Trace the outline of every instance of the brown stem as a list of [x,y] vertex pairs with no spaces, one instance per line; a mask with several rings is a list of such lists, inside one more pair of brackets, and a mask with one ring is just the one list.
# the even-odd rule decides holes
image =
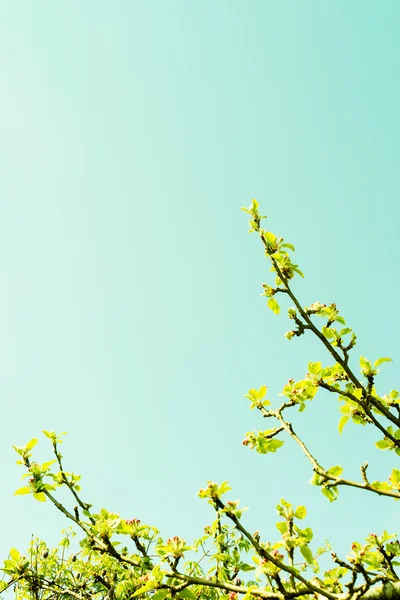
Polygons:
[[[73,486],[68,480],[65,473],[62,463],[62,458],[58,450],[57,443],[53,441],[53,449],[60,469],[61,475],[62,473],[63,482],[68,488],[73,495],[77,502],[80,507],[84,510],[89,512],[89,505],[81,500]],[[92,524],[95,524],[95,519],[91,516],[88,517]]]
[[275,411],[271,410],[267,411],[263,408],[259,408],[263,415],[267,417],[274,417],[280,421],[282,427],[300,447],[312,466],[314,471],[327,482],[329,482],[326,487],[339,486],[347,486],[366,490],[374,493],[378,495],[400,499],[400,492],[388,490],[384,490],[376,488],[369,483],[364,481],[363,483],[345,479],[331,474],[321,466],[317,460],[294,430],[292,424],[284,419],[282,415],[283,409],[287,407],[289,403],[284,403],[280,408]]
[[226,508],[218,496],[212,498],[217,508],[224,509],[226,516],[231,519],[235,525],[236,529],[242,533],[250,542],[260,557],[270,562],[282,570],[288,573],[301,582],[312,592],[323,595],[331,600],[333,600],[337,597],[324,589],[318,587],[308,581],[293,567],[284,563],[277,559],[262,547],[258,541],[244,528],[237,517],[231,512],[226,510]]
[[[307,324],[309,329],[317,336],[335,360],[343,369],[349,378],[350,381],[357,387],[363,389],[367,396],[367,391],[352,371],[349,366],[346,360],[341,357],[335,349],[314,324],[297,299],[290,287],[288,279],[284,276],[276,260],[271,255],[270,257],[271,261],[287,292],[290,297],[291,298],[303,319]],[[385,415],[388,420],[389,420],[398,427],[400,427],[400,419],[394,416],[378,399],[371,395],[370,396],[371,405],[372,404]],[[261,239],[266,249],[268,250],[267,244],[261,234],[260,235]]]

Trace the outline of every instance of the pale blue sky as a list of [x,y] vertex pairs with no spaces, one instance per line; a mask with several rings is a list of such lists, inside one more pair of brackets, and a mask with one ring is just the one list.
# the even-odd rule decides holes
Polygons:
[[[309,507],[308,523],[345,553],[352,540],[384,527],[391,530],[400,523],[393,502],[344,491],[343,501],[332,505],[307,483],[311,475],[308,464],[289,442],[274,456],[259,456],[240,445],[246,431],[266,426],[241,397],[249,388],[267,383],[272,400],[290,377],[302,377],[309,359],[328,359],[318,345],[304,338],[287,343],[282,334],[290,327],[284,313],[279,319],[268,310],[260,293],[270,274],[257,240],[247,235],[247,221],[238,208],[256,197],[269,218],[268,227],[296,245],[298,260],[307,277],[295,287],[303,303],[335,301],[360,337],[355,356],[392,356],[395,362],[382,368],[382,393],[396,387],[398,351],[398,256],[400,105],[398,33],[400,7],[397,1],[276,2],[268,1],[61,1],[36,3],[17,1],[0,6],[0,320],[0,388],[4,420],[1,442],[2,555],[12,546],[26,548],[32,532],[53,542],[66,521],[49,506],[12,495],[22,474],[15,465],[11,444],[21,445],[45,429],[68,430],[64,451],[66,467],[82,474],[84,497],[95,504],[160,527],[165,537],[176,533],[191,541],[213,517],[210,507],[195,495],[207,479],[231,481],[232,496],[251,508],[244,521],[267,537],[274,538],[275,506],[281,497]],[[295,422],[325,466],[350,460],[349,476],[357,476],[357,466],[368,458],[375,476],[387,476],[395,459],[362,444],[377,437],[349,425],[341,440],[337,435],[338,408],[335,400],[322,396]],[[48,457],[44,438],[38,455]]]

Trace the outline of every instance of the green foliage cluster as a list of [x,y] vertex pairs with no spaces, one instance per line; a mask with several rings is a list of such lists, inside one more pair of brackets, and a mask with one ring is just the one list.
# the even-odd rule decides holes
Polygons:
[[[19,457],[17,462],[25,468],[25,485],[16,491],[16,495],[31,495],[40,502],[48,500],[72,522],[74,528],[64,531],[59,546],[50,550],[44,541],[33,539],[25,556],[13,547],[4,563],[0,592],[13,587],[17,598],[38,600],[57,599],[127,598],[206,600],[229,600],[259,598],[274,600],[288,600],[300,597],[335,600],[359,599],[378,600],[400,597],[400,582],[396,569],[400,564],[400,544],[394,535],[385,531],[380,535],[370,534],[364,543],[354,542],[347,557],[340,557],[327,545],[318,549],[313,546],[313,529],[302,524],[307,516],[306,506],[295,506],[283,499],[277,504],[277,534],[274,540],[262,539],[258,531],[251,533],[245,526],[244,510],[238,500],[224,499],[231,489],[227,482],[217,483],[210,482],[198,492],[200,498],[208,501],[213,511],[213,520],[191,544],[177,536],[164,540],[159,531],[135,518],[125,519],[103,508],[96,512],[81,496],[79,476],[64,469],[60,447],[64,434],[43,431],[52,446],[53,458],[40,465],[31,458],[38,439],[33,439],[23,447],[14,447]],[[375,385],[381,364],[392,360],[386,357],[372,361],[360,356],[358,375],[353,369],[350,358],[356,343],[356,336],[334,304],[327,305],[316,302],[307,307],[302,306],[292,290],[291,283],[294,277],[304,275],[291,258],[294,247],[262,227],[257,201],[253,200],[249,208],[242,209],[250,216],[250,231],[259,236],[275,277],[273,284],[263,284],[264,295],[271,310],[277,315],[281,312],[277,297],[290,299],[293,306],[288,309],[288,317],[294,326],[285,335],[289,340],[306,334],[315,336],[328,352],[332,363],[309,362],[307,375],[300,382],[290,379],[282,389],[283,402],[275,406],[266,398],[267,386],[250,389],[245,396],[262,417],[273,420],[273,427],[247,433],[242,444],[262,454],[276,453],[289,435],[309,461],[312,474],[311,483],[319,488],[330,502],[336,501],[343,486],[355,488],[361,493],[378,494],[386,502],[400,499],[400,470],[394,467],[383,480],[370,481],[367,474],[368,463],[360,466],[360,480],[346,479],[342,465],[324,468],[286,418],[291,409],[305,412],[321,387],[340,400],[339,435],[349,420],[358,425],[373,427],[379,436],[375,445],[377,449],[393,453],[394,458],[400,454],[400,397],[396,389],[380,396]],[[56,498],[59,487],[69,490],[71,503],[62,503]],[[332,567],[323,571],[320,565],[320,557],[330,552]],[[71,539],[79,533],[79,551],[70,552]]]

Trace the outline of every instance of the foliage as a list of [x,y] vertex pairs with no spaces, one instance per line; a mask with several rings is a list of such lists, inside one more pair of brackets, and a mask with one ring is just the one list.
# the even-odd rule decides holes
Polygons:
[[[13,447],[19,456],[18,464],[26,468],[27,483],[14,493],[28,495],[41,502],[48,500],[74,524],[75,529],[65,531],[58,547],[49,550],[45,542],[36,539],[32,541],[26,557],[13,547],[3,565],[4,577],[0,587],[4,591],[13,585],[17,598],[51,599],[56,598],[134,598],[204,600],[234,600],[241,595],[247,600],[258,597],[279,600],[301,597],[336,600],[351,598],[381,599],[400,596],[400,584],[396,569],[399,565],[400,542],[385,530],[381,535],[371,534],[364,543],[353,543],[349,556],[342,558],[332,551],[332,567],[324,572],[320,571],[319,558],[330,550],[328,546],[314,550],[312,528],[302,525],[307,513],[305,506],[294,506],[283,498],[278,505],[277,536],[275,540],[263,540],[258,532],[250,533],[244,525],[244,510],[238,500],[224,500],[230,489],[228,482],[210,483],[199,492],[199,497],[208,501],[214,512],[214,520],[190,546],[178,536],[164,540],[157,529],[136,519],[125,519],[103,508],[97,512],[80,495],[79,476],[64,469],[60,447],[63,435],[43,431],[51,444],[54,458],[40,465],[31,458],[37,439],[33,439],[23,447]],[[273,421],[272,428],[248,432],[242,444],[262,454],[275,453],[284,443],[283,435],[290,436],[308,460],[313,473],[311,483],[319,488],[330,502],[336,501],[343,486],[355,487],[359,492],[381,495],[383,503],[400,498],[400,469],[393,468],[388,480],[370,481],[367,474],[368,464],[360,466],[360,480],[346,479],[342,465],[325,468],[311,452],[287,419],[287,412],[296,408],[301,412],[307,409],[321,387],[341,401],[338,428],[340,434],[348,421],[375,428],[379,436],[376,447],[395,456],[400,454],[400,396],[395,390],[380,396],[376,388],[376,379],[382,364],[391,360],[386,357],[371,361],[361,356],[358,375],[351,365],[350,356],[356,344],[356,336],[346,323],[335,304],[328,305],[317,302],[303,308],[291,288],[292,279],[303,274],[291,258],[294,247],[262,227],[257,200],[246,211],[250,216],[250,231],[259,235],[275,278],[273,284],[262,284],[268,306],[276,314],[281,313],[278,298],[289,298],[293,306],[287,312],[293,326],[285,335],[289,340],[306,334],[316,336],[331,356],[331,364],[310,361],[305,378],[299,381],[289,380],[282,390],[283,402],[274,408],[266,397],[268,388],[250,389],[246,396],[252,409],[257,409],[263,417]],[[57,501],[57,489],[66,487],[71,495],[71,507]],[[79,533],[79,550],[73,553],[69,550],[71,538]]]

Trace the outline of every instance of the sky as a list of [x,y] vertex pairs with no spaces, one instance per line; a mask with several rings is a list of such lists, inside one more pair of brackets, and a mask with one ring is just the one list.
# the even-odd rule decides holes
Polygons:
[[[41,430],[68,431],[63,448],[65,469],[81,474],[83,500],[160,528],[162,536],[180,535],[190,542],[213,520],[213,510],[196,495],[207,480],[231,482],[231,497],[250,507],[243,524],[266,539],[277,540],[276,505],[282,497],[308,508],[306,525],[315,528],[315,548],[327,538],[344,557],[352,542],[385,528],[394,532],[400,523],[394,502],[344,488],[338,502],[331,504],[309,483],[311,467],[289,439],[277,454],[262,456],[241,445],[247,431],[269,427],[242,396],[251,388],[267,384],[274,405],[287,379],[303,377],[310,359],[330,363],[326,351],[306,336],[288,342],[282,335],[291,327],[284,309],[278,317],[267,309],[261,285],[272,280],[259,240],[249,235],[246,215],[239,209],[257,197],[268,228],[296,246],[296,260],[306,275],[293,286],[303,306],[316,301],[335,302],[359,338],[354,354],[356,371],[360,353],[371,359],[389,355],[395,362],[383,365],[377,388],[382,394],[396,387],[398,352],[398,265],[400,106],[398,34],[400,7],[398,1],[274,2],[267,0],[140,1],[60,0],[56,2],[13,2],[0,5],[0,389],[3,423],[0,440],[2,557],[13,545],[24,552],[33,534],[55,544],[67,520],[48,504],[13,495],[23,473],[11,448],[38,436],[37,460],[51,460],[51,450]],[[290,417],[324,467],[342,463],[349,478],[359,478],[359,465],[369,460],[372,477],[386,479],[397,459],[373,448],[378,434],[350,423],[338,437],[339,403],[320,393],[306,412]]]

